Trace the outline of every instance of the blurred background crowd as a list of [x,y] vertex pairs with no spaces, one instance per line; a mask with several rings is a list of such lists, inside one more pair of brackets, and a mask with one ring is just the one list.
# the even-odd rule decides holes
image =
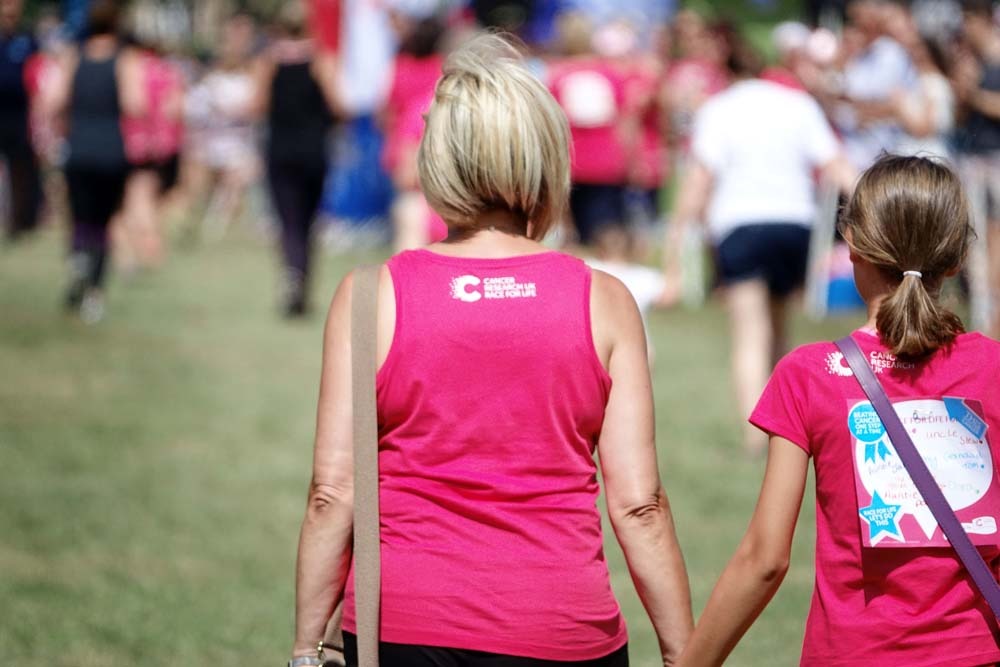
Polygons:
[[[686,279],[678,294],[670,293],[658,267],[664,228],[675,216],[691,159],[692,137],[702,106],[741,79],[754,78],[809,95],[818,104],[850,169],[861,171],[883,151],[934,154],[960,169],[973,202],[980,241],[966,282],[975,326],[996,331],[995,270],[1000,264],[1000,179],[1000,15],[991,0],[818,0],[794,5],[768,0],[729,3],[745,14],[776,18],[752,24],[706,5],[679,6],[675,0],[324,0],[242,3],[229,0],[65,0],[61,3],[0,0],[0,136],[2,221],[10,242],[45,224],[69,229],[70,260],[64,303],[88,322],[102,318],[110,258],[123,273],[159,268],[167,260],[168,238],[220,243],[234,226],[246,226],[275,241],[281,259],[282,311],[290,317],[306,313],[315,242],[336,253],[389,243],[398,250],[441,239],[447,231],[420,194],[415,165],[423,118],[447,52],[484,27],[508,31],[523,40],[534,68],[564,108],[572,130],[574,186],[568,222],[551,243],[571,246],[629,274],[627,282],[642,306],[701,298],[701,254],[681,238]],[[833,242],[836,196],[824,198],[823,173],[816,171],[815,192],[822,256],[809,258],[821,287],[819,312],[832,303],[837,272],[845,273],[843,253]],[[728,123],[730,134],[753,134],[753,117],[734,114]]]

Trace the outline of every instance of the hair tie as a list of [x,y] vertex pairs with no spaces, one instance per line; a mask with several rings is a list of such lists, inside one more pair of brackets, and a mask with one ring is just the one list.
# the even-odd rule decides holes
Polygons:
[[902,272],[903,277],[909,276],[913,276],[919,279],[922,279],[922,272],[915,270],[907,270]]

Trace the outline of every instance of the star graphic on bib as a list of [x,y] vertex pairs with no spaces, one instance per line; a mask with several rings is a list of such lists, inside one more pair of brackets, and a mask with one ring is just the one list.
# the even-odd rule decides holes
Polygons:
[[876,546],[883,538],[890,537],[900,542],[904,541],[899,524],[902,506],[885,503],[876,490],[874,491],[870,505],[859,510],[860,516],[868,523],[871,546]]

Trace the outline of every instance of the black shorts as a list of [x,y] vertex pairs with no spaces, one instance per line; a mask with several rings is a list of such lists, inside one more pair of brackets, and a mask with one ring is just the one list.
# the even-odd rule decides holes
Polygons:
[[570,207],[574,225],[581,244],[588,245],[592,243],[600,230],[605,227],[614,226],[622,227],[625,225],[626,207],[625,187],[620,185],[606,185],[574,183],[570,195]]
[[[516,656],[509,656],[479,651],[381,642],[379,646],[379,658],[381,667],[629,667],[627,644],[608,655],[598,659],[570,662],[545,660]],[[344,652],[347,667],[358,667],[357,636],[344,631]]]
[[761,223],[738,226],[717,245],[715,254],[718,280],[720,284],[727,285],[753,279],[761,279],[765,281],[772,296],[784,297],[802,286],[805,280],[808,258],[811,231],[808,227],[795,223]]
[[179,178],[179,155],[175,154],[161,160],[151,160],[139,163],[133,163],[130,168],[134,171],[151,171],[155,173],[159,182],[159,191],[161,194],[169,191],[177,185]]

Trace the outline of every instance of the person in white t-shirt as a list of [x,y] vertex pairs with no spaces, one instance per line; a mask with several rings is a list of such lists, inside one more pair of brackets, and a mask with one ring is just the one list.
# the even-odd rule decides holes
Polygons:
[[[680,281],[680,240],[688,224],[704,220],[715,251],[717,274],[731,316],[733,380],[742,417],[748,416],[765,384],[770,370],[784,348],[784,311],[787,300],[804,283],[811,226],[816,215],[815,170],[846,191],[852,187],[855,175],[817,102],[806,93],[753,77],[760,73],[760,60],[746,48],[735,49],[729,64],[736,82],[702,106],[695,117],[692,145],[692,160],[674,212],[665,260],[667,289],[662,300],[669,304],[678,297]],[[762,452],[768,442],[751,428],[744,431],[744,445],[750,453]]]

